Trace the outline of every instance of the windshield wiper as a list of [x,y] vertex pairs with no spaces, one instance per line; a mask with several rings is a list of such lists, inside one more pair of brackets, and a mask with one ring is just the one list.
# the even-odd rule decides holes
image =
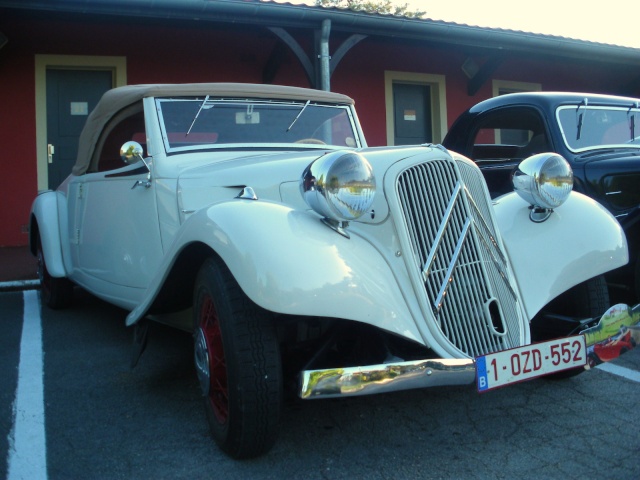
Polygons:
[[584,105],[585,109],[585,114],[586,112],[586,108],[588,104],[588,99],[584,98],[582,102],[578,105],[576,113],[578,114],[577,129],[576,140],[580,140],[581,136],[581,132],[583,125],[583,118],[584,114],[582,113],[578,113],[580,112],[580,108]]
[[206,96],[193,119],[189,128],[185,135],[186,136],[188,136],[194,125],[198,117],[209,98],[209,95],[206,95]]
[[287,129],[286,132],[289,132],[298,119],[299,118],[310,103],[310,100],[307,100],[307,101],[304,105],[300,111],[294,119],[290,125]]

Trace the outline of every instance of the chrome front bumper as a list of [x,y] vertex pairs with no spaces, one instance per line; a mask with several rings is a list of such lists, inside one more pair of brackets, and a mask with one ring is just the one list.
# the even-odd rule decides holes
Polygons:
[[[299,396],[303,399],[355,396],[438,386],[465,385],[476,382],[476,361],[472,359],[429,359],[427,360],[405,361],[374,365],[302,371],[299,378]],[[597,324],[580,332],[585,338],[585,344],[587,351],[584,368],[588,370],[599,363],[611,361],[640,344],[640,304],[630,307],[624,304],[617,304],[608,309]]]
[[299,396],[304,399],[354,396],[430,387],[452,385],[465,385],[474,383],[476,374],[475,363],[473,359],[431,359],[427,360],[407,361],[386,364],[304,371],[300,373],[300,385]]

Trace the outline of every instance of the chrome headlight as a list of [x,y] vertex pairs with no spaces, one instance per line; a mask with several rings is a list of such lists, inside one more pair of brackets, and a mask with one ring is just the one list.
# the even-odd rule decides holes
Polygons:
[[307,204],[315,211],[327,219],[337,222],[347,222],[358,218],[368,211],[373,202],[376,188],[372,167],[363,155],[355,152],[336,151],[325,155],[312,162],[304,171],[300,183],[301,192]]
[[515,191],[526,201],[534,207],[551,210],[560,206],[565,202],[573,188],[573,175],[571,167],[563,157],[554,153],[541,153],[527,158],[521,162],[512,175],[512,181]]

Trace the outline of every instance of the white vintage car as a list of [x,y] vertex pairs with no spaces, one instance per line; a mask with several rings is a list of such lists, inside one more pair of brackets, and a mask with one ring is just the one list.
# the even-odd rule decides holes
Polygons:
[[[130,312],[125,323],[135,327],[136,362],[144,347],[148,320],[162,322],[193,332],[195,361],[211,431],[218,445],[233,458],[245,458],[265,453],[275,442],[284,391],[293,385],[301,399],[326,398],[443,385],[475,384],[482,391],[546,374],[572,374],[584,370],[590,345],[581,331],[594,328],[609,306],[602,274],[628,262],[627,243],[618,222],[595,201],[572,191],[572,172],[564,158],[550,152],[525,159],[514,176],[515,191],[491,201],[481,172],[470,160],[434,144],[368,149],[351,99],[341,94],[290,87],[241,84],[132,85],[108,91],[88,118],[72,173],[56,191],[40,192],[33,205],[30,224],[31,250],[38,257],[43,303],[55,309],[70,305],[75,285]],[[634,309],[620,323],[629,326],[639,321]]]

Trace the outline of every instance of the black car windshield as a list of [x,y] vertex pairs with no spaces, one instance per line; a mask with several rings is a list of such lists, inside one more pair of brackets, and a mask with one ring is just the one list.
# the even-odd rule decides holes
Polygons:
[[564,106],[557,109],[556,116],[566,145],[572,152],[580,152],[594,149],[607,148],[640,148],[640,109],[627,107],[611,107],[589,106],[582,104],[578,106]]
[[165,147],[168,153],[217,148],[325,148],[329,147],[348,148],[358,147],[355,123],[347,106],[320,104],[310,102],[285,102],[261,100],[211,99],[207,96],[198,98],[157,98],[156,103]]

